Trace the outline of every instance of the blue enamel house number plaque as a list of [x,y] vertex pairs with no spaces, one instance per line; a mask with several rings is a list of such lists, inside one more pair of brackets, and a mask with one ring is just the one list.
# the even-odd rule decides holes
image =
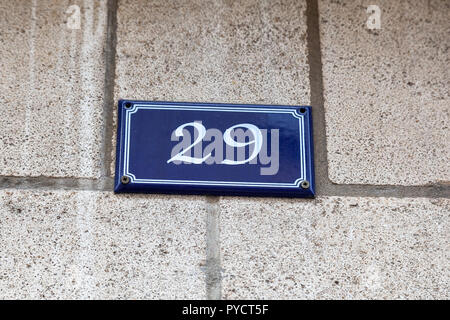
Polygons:
[[153,102],[120,100],[118,106],[118,127],[115,184],[115,192],[212,194],[221,195],[242,195],[308,197],[314,197],[314,173],[311,108],[307,106],[253,105],[206,103]]

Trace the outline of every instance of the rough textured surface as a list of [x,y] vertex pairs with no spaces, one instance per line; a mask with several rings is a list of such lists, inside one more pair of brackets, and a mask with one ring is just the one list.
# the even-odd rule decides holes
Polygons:
[[[106,26],[106,0],[98,1],[55,1],[51,0],[17,1],[0,0],[0,103],[3,115],[0,120],[0,174],[12,176],[43,176],[92,178],[100,175],[101,158],[100,154],[104,73],[103,56]],[[81,30],[70,30],[65,23],[70,15],[65,13],[69,5],[79,5],[81,12]]]
[[86,298],[113,299],[157,299],[180,298],[205,299],[204,267],[205,263],[205,211],[203,198],[191,197],[187,200],[174,196],[118,196],[110,193],[88,192],[43,192],[4,190],[0,195],[0,298],[5,299],[19,298],[26,299],[56,298],[61,299]]
[[291,0],[275,1],[133,1],[129,0],[119,2],[118,21],[117,72],[117,97],[153,100],[161,100],[264,103],[287,104],[307,104],[309,100],[308,68],[306,58],[306,21],[304,13],[306,7],[304,2]]
[[148,100],[210,102],[287,104],[309,104],[309,91],[308,68],[306,56],[306,31],[305,2],[292,0],[272,1],[241,0],[237,1],[125,1],[119,3],[118,18],[116,72],[116,101],[121,98]]
[[448,124],[450,120],[450,102],[449,87],[450,81],[448,48],[450,44],[450,3],[446,1],[379,1],[375,3],[381,8],[381,30],[370,30],[366,28],[367,15],[366,10],[373,1],[332,1],[319,0],[322,56],[323,65],[329,170],[330,179],[336,183],[418,185],[450,181],[450,130]]
[[418,298],[428,299],[433,298],[448,299],[450,290],[449,257],[449,223],[450,203],[448,199],[346,198],[330,197],[313,200],[300,200],[225,198],[221,200],[221,238],[224,299],[288,299],[319,298],[348,299],[375,298],[379,299]]

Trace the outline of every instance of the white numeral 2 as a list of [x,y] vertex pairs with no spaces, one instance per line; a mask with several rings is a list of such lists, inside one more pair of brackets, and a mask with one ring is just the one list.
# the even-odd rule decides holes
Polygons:
[[175,131],[175,136],[179,137],[183,136],[183,129],[186,127],[191,126],[195,128],[198,132],[198,136],[194,143],[192,144],[181,152],[177,154],[168,160],[167,163],[174,161],[183,161],[187,163],[200,164],[204,162],[208,158],[211,156],[211,153],[207,155],[202,158],[196,158],[188,156],[182,155],[191,149],[197,144],[201,142],[206,134],[206,129],[201,123],[195,122],[191,122],[182,125],[178,127]]

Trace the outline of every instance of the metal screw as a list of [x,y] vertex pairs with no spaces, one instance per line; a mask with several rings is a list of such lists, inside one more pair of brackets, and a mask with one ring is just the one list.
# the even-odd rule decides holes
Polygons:
[[130,182],[130,178],[129,177],[124,175],[124,176],[121,177],[121,183],[124,184],[128,184]]
[[124,105],[124,107],[128,109],[129,108],[131,108],[132,104],[128,102],[127,101]]
[[309,181],[305,180],[304,179],[301,183],[301,187],[304,189],[308,189],[310,186],[310,185]]
[[297,110],[301,113],[305,113],[306,112],[306,108],[302,107]]

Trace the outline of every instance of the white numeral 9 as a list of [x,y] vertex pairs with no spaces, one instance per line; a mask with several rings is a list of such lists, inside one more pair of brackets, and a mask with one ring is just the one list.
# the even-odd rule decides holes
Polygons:
[[[243,124],[238,124],[231,127],[226,130],[223,137],[224,140],[227,145],[238,148],[248,146],[246,145],[254,144],[253,152],[247,160],[237,161],[226,159],[221,162],[222,164],[233,165],[238,165],[247,163],[256,158],[261,150],[262,144],[262,134],[258,127],[254,125],[247,123],[241,123]],[[231,135],[231,131],[238,127],[242,127],[247,129],[251,131],[255,139],[247,142],[239,142],[232,139]]]

